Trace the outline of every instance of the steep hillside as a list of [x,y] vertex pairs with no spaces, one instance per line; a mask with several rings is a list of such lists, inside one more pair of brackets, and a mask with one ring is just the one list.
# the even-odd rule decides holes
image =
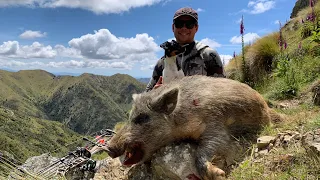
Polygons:
[[[318,1],[312,9],[309,5],[309,0],[298,0],[293,11],[297,15],[289,21],[283,24],[279,31],[271,33],[259,39],[250,45],[246,45],[244,49],[244,62],[241,55],[234,57],[226,67],[226,72],[229,78],[235,79],[246,83],[261,93],[265,98],[273,109],[282,114],[284,120],[264,129],[260,136],[275,137],[280,138],[284,134],[289,133],[295,133],[300,135],[296,140],[283,138],[284,145],[279,145],[274,141],[267,147],[267,151],[263,152],[257,151],[258,142],[250,145],[251,147],[243,154],[245,158],[234,167],[228,179],[241,179],[245,180],[258,179],[319,179],[320,175],[320,167],[319,148],[317,147],[320,128],[320,104],[318,99],[320,91],[320,60],[320,4]],[[306,143],[304,141],[307,134],[312,135],[310,142]],[[309,143],[315,147],[304,145]]]
[[[71,149],[73,149],[81,144],[81,138],[80,134],[74,132],[67,128],[62,124],[58,122],[40,119],[24,115],[16,111],[11,110],[0,106],[0,151],[3,155],[6,152],[12,155],[18,165],[20,160],[22,163],[26,158],[44,153],[51,152],[55,155],[61,155],[67,153]],[[55,152],[53,151],[58,150]]]
[[[56,86],[56,89],[52,95],[44,105],[44,110],[50,119],[53,119],[64,123],[77,132],[84,133],[91,133],[103,128],[112,128],[117,122],[125,120],[127,117],[126,113],[129,109],[132,98],[132,94],[140,92],[144,89],[144,86],[133,78],[127,75],[115,75],[110,77],[100,76],[89,74],[83,74],[72,81],[72,83]],[[63,76],[61,80],[63,81]]]
[[305,7],[309,6],[309,4],[310,0],[297,0],[290,16],[290,18],[295,18],[300,10],[304,9]]
[[28,116],[58,121],[75,131],[84,134],[92,133],[102,128],[112,128],[117,122],[125,120],[130,106],[132,94],[144,91],[145,85],[132,77],[127,75],[118,74],[108,77],[89,74],[83,74],[77,77],[69,76],[57,76],[41,70],[32,70],[15,72],[11,72],[0,70],[0,104],[8,109],[18,111],[23,114]]
[[[226,73],[229,78],[236,79],[246,83],[258,90],[268,98],[275,100],[280,100],[290,98],[295,98],[304,93],[305,90],[313,83],[320,79],[320,17],[315,16],[320,14],[320,4],[318,1],[313,8],[308,6],[302,9],[297,13],[297,17],[292,19],[284,24],[282,23],[281,31],[271,33],[259,39],[250,45],[246,45],[244,49],[245,64],[245,69],[242,68],[243,61],[242,58],[242,54],[230,60],[230,62],[226,67]],[[312,16],[312,8],[314,12]],[[315,18],[309,18],[313,16]]]

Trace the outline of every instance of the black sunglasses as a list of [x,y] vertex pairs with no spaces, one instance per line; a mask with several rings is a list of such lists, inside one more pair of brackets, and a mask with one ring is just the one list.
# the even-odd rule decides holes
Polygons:
[[176,28],[180,28],[184,27],[184,24],[186,28],[191,29],[196,25],[198,24],[193,20],[181,21],[183,20],[176,20],[175,19],[174,24]]

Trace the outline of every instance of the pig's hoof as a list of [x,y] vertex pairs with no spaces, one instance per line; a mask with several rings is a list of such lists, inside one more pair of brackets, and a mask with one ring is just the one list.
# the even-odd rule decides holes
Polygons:
[[206,165],[207,167],[207,171],[206,175],[204,179],[207,180],[220,180],[225,179],[225,172],[221,169],[216,166],[213,165],[209,162],[208,161]]

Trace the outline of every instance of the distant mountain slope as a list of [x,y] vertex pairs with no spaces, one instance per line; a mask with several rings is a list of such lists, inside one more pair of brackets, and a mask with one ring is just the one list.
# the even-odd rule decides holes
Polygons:
[[[81,136],[65,127],[59,122],[51,121],[30,117],[8,109],[0,106],[0,152],[2,153],[7,152],[14,156],[15,160],[20,161],[25,161],[28,157],[42,154],[43,153],[51,152],[55,155],[59,155],[66,154],[71,148],[71,150],[83,143],[81,140]],[[53,152],[58,149],[55,153]]]
[[30,70],[15,72],[11,72],[0,70],[0,105],[12,110],[19,111],[26,115],[39,118],[53,120],[61,122],[65,124],[73,130],[83,134],[94,132],[103,128],[112,128],[117,122],[125,120],[127,116],[126,114],[131,106],[132,94],[142,92],[146,86],[134,78],[128,75],[117,74],[112,76],[101,76],[90,74],[83,74],[77,77],[69,76],[56,76],[43,70]]
[[150,80],[150,78],[138,78],[137,80],[140,82],[145,83],[143,84],[148,84]]

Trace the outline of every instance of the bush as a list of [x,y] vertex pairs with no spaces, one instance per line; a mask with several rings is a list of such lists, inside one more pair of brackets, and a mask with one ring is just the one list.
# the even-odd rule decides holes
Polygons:
[[[316,46],[315,46],[311,48],[310,49],[310,55],[313,57],[319,57],[320,55],[320,46],[318,45]],[[320,33],[319,34],[320,36]]]
[[279,77],[283,77],[287,74],[289,67],[290,59],[288,54],[282,54],[282,53],[278,55],[274,58],[273,62],[274,72],[274,76]]
[[301,38],[305,39],[306,38],[310,37],[312,33],[313,29],[313,23],[309,21],[305,21],[307,22],[304,22],[302,26],[301,25],[300,34]]
[[255,84],[261,80],[266,75],[272,72],[272,66],[274,57],[279,54],[280,50],[279,51],[278,40],[278,33],[274,33],[270,35],[269,35],[258,40],[249,50],[246,56],[246,61],[248,68],[249,73],[248,74],[248,78],[254,84]]
[[227,78],[230,78],[231,79],[240,81],[241,79],[241,70],[242,58],[239,56],[236,57],[231,60],[230,61],[226,67],[225,66],[225,71]]

